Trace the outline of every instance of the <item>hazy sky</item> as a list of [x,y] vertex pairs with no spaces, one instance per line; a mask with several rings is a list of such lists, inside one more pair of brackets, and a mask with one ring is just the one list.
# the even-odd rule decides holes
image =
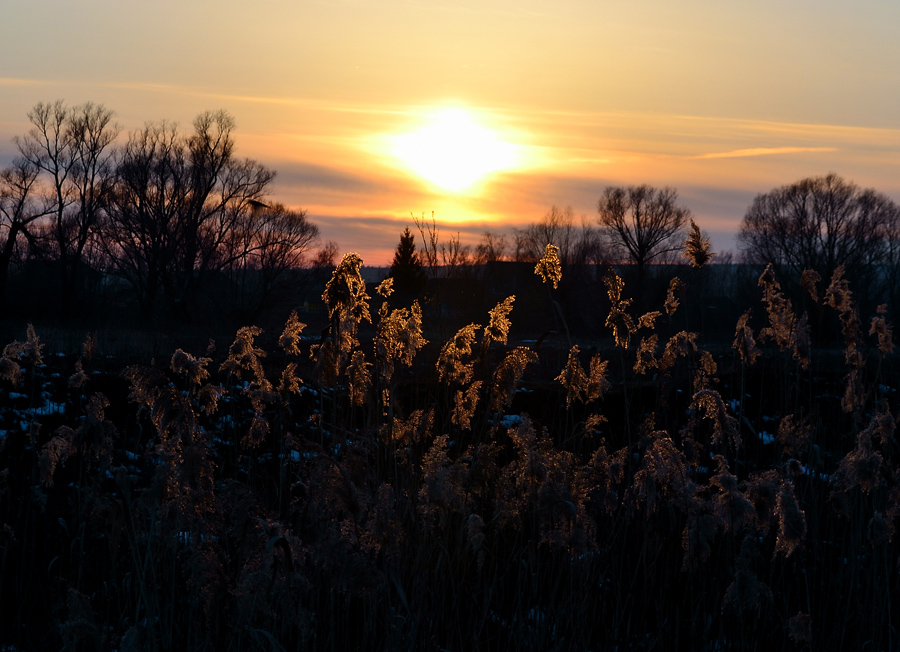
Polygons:
[[[341,252],[357,250],[369,264],[386,263],[412,213],[434,215],[441,229],[472,241],[485,227],[498,232],[538,220],[552,205],[569,206],[592,221],[604,186],[647,183],[674,186],[717,248],[733,248],[733,233],[754,195],[805,177],[832,173],[900,199],[900,1],[880,0],[794,2],[709,0],[457,2],[352,0],[258,1],[4,0],[0,5],[0,165],[15,155],[11,137],[27,130],[27,112],[37,101],[99,102],[114,110],[126,132],[150,120],[173,119],[186,127],[203,110],[224,108],[237,119],[237,154],[258,160],[279,172],[271,200],[307,209],[326,239],[337,240]],[[399,135],[425,144],[439,162],[480,146],[460,132],[447,142],[422,137],[440,127],[447,107],[470,120],[477,132],[513,150],[515,160],[463,191],[445,190],[422,177],[422,166],[395,157]],[[480,152],[456,164],[470,170],[490,158]]]

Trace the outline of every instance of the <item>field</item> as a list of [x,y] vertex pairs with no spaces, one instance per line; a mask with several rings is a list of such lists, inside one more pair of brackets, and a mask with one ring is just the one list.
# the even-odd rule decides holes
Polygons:
[[358,257],[347,255],[323,288],[321,322],[306,327],[295,312],[276,328],[241,327],[230,344],[186,351],[176,346],[150,361],[108,357],[102,337],[89,336],[77,352],[51,349],[31,326],[5,347],[0,363],[0,644],[19,650],[676,650],[891,650],[900,647],[897,618],[900,505],[900,473],[894,415],[899,376],[885,309],[862,316],[840,269],[832,279],[805,278],[807,313],[783,290],[771,266],[754,276],[755,299],[728,314],[710,313],[702,274],[667,279],[636,308],[622,276],[612,269],[580,287],[594,297],[579,311],[562,301],[558,265],[543,259],[520,294],[501,297],[478,315],[448,311],[435,296],[398,301],[389,282],[365,284]]

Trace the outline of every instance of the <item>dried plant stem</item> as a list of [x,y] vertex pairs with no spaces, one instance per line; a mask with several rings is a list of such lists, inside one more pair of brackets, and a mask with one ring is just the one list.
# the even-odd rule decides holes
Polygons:
[[625,352],[626,348],[621,348],[619,353],[622,375],[622,385],[624,401],[625,426],[626,430],[627,444],[630,449],[632,442],[631,415],[626,378]]

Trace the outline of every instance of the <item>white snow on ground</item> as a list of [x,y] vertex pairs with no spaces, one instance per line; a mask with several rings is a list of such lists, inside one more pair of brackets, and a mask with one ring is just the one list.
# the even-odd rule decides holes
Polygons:
[[757,435],[763,445],[771,444],[775,442],[775,437],[774,435],[763,430],[758,433]]
[[806,466],[801,464],[800,466],[802,474],[811,477],[816,477],[820,480],[824,482],[830,482],[833,476],[823,473],[816,473],[810,469]]
[[523,423],[523,418],[519,415],[504,415],[501,420],[500,425],[507,429],[519,426]]
[[23,413],[39,416],[46,416],[52,414],[65,414],[65,404],[53,402],[48,400],[44,402],[43,406],[28,409]]

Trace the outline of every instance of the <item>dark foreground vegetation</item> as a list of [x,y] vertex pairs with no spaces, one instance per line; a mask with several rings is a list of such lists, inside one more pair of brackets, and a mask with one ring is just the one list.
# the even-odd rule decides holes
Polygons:
[[149,123],[118,144],[119,130],[104,106],[36,104],[11,166],[0,171],[0,342],[8,342],[0,356],[0,645],[27,650],[766,650],[898,650],[900,475],[895,419],[898,372],[891,333],[900,282],[900,209],[886,197],[828,174],[758,195],[740,227],[741,265],[715,254],[672,188],[606,188],[594,224],[556,208],[512,238],[488,232],[472,250],[423,219],[401,236],[388,281],[365,284],[355,253],[335,265],[336,245],[328,242],[313,256],[319,231],[303,213],[266,200],[275,172],[235,155],[232,118],[223,112],[202,113],[186,134],[168,122]]
[[241,327],[231,345],[173,352],[120,369],[102,353],[103,338],[89,337],[78,354],[52,354],[32,328],[4,348],[0,367],[0,643],[24,650],[615,650],[897,650],[900,472],[894,413],[899,372],[884,307],[862,316],[840,266],[830,278],[802,274],[803,295],[787,298],[772,267],[757,270],[753,303],[714,306],[698,231],[694,268],[654,289],[642,269],[642,310],[635,310],[620,274],[566,286],[555,247],[547,247],[535,270],[546,284],[494,300],[473,324],[463,309],[448,314],[445,301],[400,301],[390,281],[366,287],[355,254],[346,255],[324,288],[322,322],[306,330],[293,313],[278,330]]

